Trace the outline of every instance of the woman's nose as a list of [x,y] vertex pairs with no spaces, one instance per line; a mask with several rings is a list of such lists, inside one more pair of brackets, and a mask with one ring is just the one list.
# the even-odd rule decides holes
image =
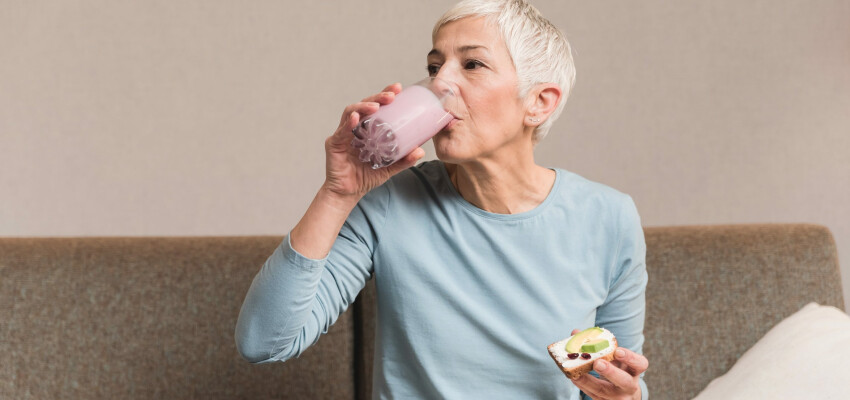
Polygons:
[[442,94],[448,93],[454,96],[459,95],[459,84],[461,80],[459,75],[449,67],[444,66],[439,69],[437,74],[435,75],[434,86],[435,92]]
[[439,68],[435,77],[439,78],[447,82],[458,82],[457,77],[458,73],[456,69],[449,62]]
[[457,92],[457,83],[447,80],[445,76],[440,76],[438,73],[433,81],[432,86],[432,91],[440,97],[449,96],[456,96]]

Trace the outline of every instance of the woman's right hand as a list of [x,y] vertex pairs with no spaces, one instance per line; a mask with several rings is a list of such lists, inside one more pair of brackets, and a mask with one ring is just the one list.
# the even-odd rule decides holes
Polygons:
[[396,83],[388,86],[380,93],[365,98],[360,102],[348,106],[344,109],[339,126],[334,134],[326,139],[325,143],[326,159],[326,179],[322,188],[330,193],[345,198],[358,199],[374,188],[382,184],[395,174],[414,165],[418,160],[424,156],[424,149],[417,148],[405,157],[390,166],[378,169],[372,169],[370,164],[362,162],[358,159],[359,151],[351,146],[353,135],[352,131],[360,122],[362,118],[377,111],[379,106],[391,103],[397,94],[401,92],[401,84]]

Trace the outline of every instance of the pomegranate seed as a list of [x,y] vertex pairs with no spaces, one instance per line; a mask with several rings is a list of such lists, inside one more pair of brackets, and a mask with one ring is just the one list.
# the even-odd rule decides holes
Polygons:
[[579,354],[577,353],[570,353],[569,355],[568,353],[568,358],[571,359],[575,359],[579,357]]
[[582,353],[581,356],[583,359],[588,360],[592,357],[591,356],[589,353]]

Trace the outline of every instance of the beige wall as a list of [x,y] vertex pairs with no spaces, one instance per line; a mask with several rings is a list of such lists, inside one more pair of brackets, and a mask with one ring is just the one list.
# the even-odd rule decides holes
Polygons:
[[[0,10],[0,236],[285,234],[303,212],[323,177],[323,140],[336,126],[343,106],[395,81],[412,82],[423,76],[432,23],[453,1],[284,2],[168,1],[135,2],[97,1],[6,1]],[[539,163],[566,168],[629,193],[635,198],[646,225],[776,222],[812,222],[830,227],[843,257],[844,292],[850,293],[850,82],[850,1],[827,1],[569,1],[541,0],[534,3],[569,36],[576,53],[578,82],[564,115],[537,151]]]

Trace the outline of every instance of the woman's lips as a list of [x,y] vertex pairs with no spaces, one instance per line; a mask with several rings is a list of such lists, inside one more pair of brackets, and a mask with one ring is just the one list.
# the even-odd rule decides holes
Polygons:
[[456,116],[453,112],[449,112],[449,114],[454,118],[442,129],[445,130],[449,130],[461,120],[461,119]]
[[453,128],[460,120],[456,118],[453,118],[444,128],[444,130],[449,130]]

